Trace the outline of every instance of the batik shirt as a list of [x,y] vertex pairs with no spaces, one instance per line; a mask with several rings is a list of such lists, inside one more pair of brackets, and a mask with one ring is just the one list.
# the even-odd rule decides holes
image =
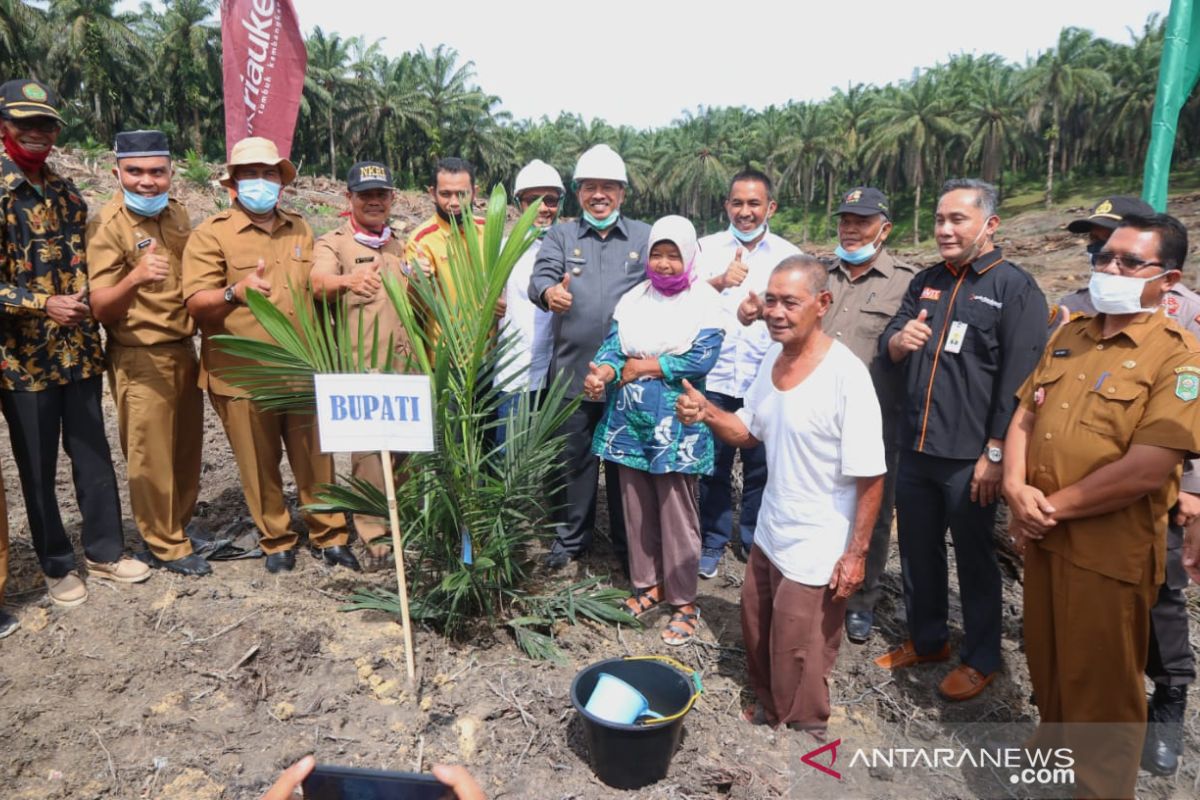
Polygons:
[[44,167],[45,182],[41,192],[28,181],[23,172],[0,149],[0,214],[3,220],[0,230],[0,343],[0,390],[37,391],[102,374],[105,369],[98,322],[90,316],[77,326],[59,326],[45,311],[47,299],[56,294],[72,294],[88,288],[85,235],[88,207],[73,184]]
[[719,357],[724,336],[724,328],[707,328],[700,331],[689,350],[683,353],[657,356],[664,377],[634,381],[618,388],[619,377],[626,361],[616,322],[594,358],[596,365],[611,365],[618,379],[608,385],[605,413],[594,435],[592,451],[602,459],[654,474],[676,473],[709,475],[713,473],[714,445],[711,430],[704,424],[684,425],[675,415],[676,400],[682,392],[682,380],[686,379],[699,391],[704,392],[704,379]]

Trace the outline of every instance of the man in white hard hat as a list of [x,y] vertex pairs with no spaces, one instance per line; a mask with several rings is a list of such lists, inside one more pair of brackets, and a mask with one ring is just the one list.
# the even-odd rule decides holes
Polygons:
[[[572,180],[582,218],[554,226],[546,235],[538,253],[528,291],[529,298],[541,308],[554,313],[551,327],[553,346],[549,375],[564,373],[570,378],[568,396],[580,395],[589,364],[612,325],[612,313],[620,296],[645,278],[644,268],[650,225],[621,217],[620,210],[628,183],[625,165],[620,156],[607,145],[599,144],[580,155]],[[545,562],[553,569],[561,568],[588,548],[591,540],[598,478],[598,461],[591,451],[592,437],[604,411],[604,403],[584,399],[562,429],[567,439],[563,454],[564,486],[559,501],[557,538]],[[625,540],[623,512],[617,491],[611,491],[608,500],[610,527],[614,548],[624,562]],[[606,487],[617,487],[615,467],[606,464]]]
[[522,214],[540,200],[541,205],[533,224],[541,231],[539,237],[521,257],[511,272],[502,301],[504,310],[500,327],[501,335],[513,338],[507,363],[494,382],[508,394],[498,411],[501,423],[496,434],[499,444],[506,438],[506,420],[513,414],[525,395],[527,403],[535,403],[538,394],[546,385],[553,343],[551,333],[552,313],[537,306],[528,298],[528,288],[542,240],[557,219],[565,191],[561,177],[553,167],[536,158],[519,171],[514,182],[513,195]]

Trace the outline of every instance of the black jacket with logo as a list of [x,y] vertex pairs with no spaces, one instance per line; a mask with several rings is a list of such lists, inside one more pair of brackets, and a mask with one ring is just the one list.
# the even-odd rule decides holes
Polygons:
[[[1005,259],[997,247],[958,272],[944,262],[919,273],[912,281],[897,313],[880,338],[880,352],[888,364],[887,342],[923,309],[933,333],[925,346],[893,367],[903,371],[903,394],[898,431],[899,446],[937,457],[975,460],[984,452],[988,438],[1003,439],[1017,404],[1015,394],[1040,357],[1047,342],[1047,302],[1031,275]],[[958,353],[945,349],[956,321],[966,325]]]

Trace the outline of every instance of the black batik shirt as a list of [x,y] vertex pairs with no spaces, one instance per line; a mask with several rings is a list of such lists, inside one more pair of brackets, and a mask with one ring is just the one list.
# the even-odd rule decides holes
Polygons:
[[98,323],[91,316],[75,327],[58,326],[45,312],[46,301],[54,294],[72,294],[87,288],[86,242],[87,205],[73,184],[44,167],[44,185],[41,193],[26,178],[23,172],[0,149],[0,339],[0,390],[37,391],[102,374],[104,363]]

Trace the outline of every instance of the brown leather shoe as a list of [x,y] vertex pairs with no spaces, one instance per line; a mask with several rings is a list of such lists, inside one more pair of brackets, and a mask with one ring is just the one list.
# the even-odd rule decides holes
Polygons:
[[875,664],[885,669],[898,669],[924,663],[947,661],[950,656],[949,643],[944,644],[942,648],[935,653],[924,655],[916,654],[914,643],[910,640],[906,640],[902,645],[875,659]]
[[953,701],[963,701],[976,697],[991,683],[995,676],[995,672],[986,676],[968,665],[960,664],[945,677],[939,686],[939,691],[945,699]]

